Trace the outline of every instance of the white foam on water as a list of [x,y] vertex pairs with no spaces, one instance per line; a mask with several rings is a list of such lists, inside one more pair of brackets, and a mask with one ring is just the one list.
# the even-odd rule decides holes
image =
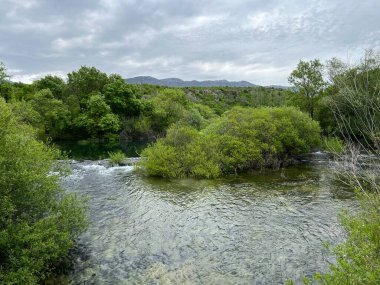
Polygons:
[[105,166],[97,164],[90,164],[88,165],[81,165],[80,167],[85,170],[95,170],[99,171],[107,169]]
[[126,173],[131,172],[135,169],[134,168],[133,166],[117,166],[113,167],[106,168],[103,170],[99,171],[99,173],[108,175],[116,171]]

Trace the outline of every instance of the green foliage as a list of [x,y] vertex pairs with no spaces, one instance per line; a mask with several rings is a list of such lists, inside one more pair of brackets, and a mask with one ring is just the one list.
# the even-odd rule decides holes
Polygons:
[[286,91],[284,90],[268,87],[261,87],[189,87],[183,88],[186,95],[191,101],[196,102],[209,107],[217,114],[220,115],[234,106],[259,107],[264,106],[284,106],[285,102],[285,95]]
[[157,91],[155,95],[148,99],[141,99],[140,103],[143,107],[140,116],[126,119],[123,122],[123,128],[128,137],[144,137],[144,136],[149,138],[164,135],[167,129],[174,123],[186,126],[190,126],[199,129],[207,125],[211,119],[216,117],[216,116],[212,109],[207,106],[191,102],[182,90],[177,88],[165,88]]
[[[23,111],[25,121],[39,128],[41,134],[57,139],[82,139],[90,137],[105,137],[121,135],[123,139],[139,140],[144,139],[154,139],[165,134],[168,128],[175,123],[193,127],[199,130],[207,126],[211,120],[236,105],[245,106],[282,106],[286,102],[283,90],[273,88],[255,87],[244,88],[238,87],[176,88],[148,85],[137,85],[127,84],[121,76],[116,74],[107,75],[94,67],[82,66],[80,69],[69,73],[67,83],[58,76],[48,75],[31,84],[15,83],[4,80],[0,87],[0,96],[11,102],[25,101],[24,107],[31,106],[39,115],[39,120],[30,112]],[[93,112],[97,107],[92,104],[94,94],[100,95],[103,99],[97,102],[104,101],[99,105],[111,107],[100,115]]]
[[[380,135],[380,87],[379,83],[380,75],[380,54],[372,54],[372,52],[367,52],[366,57],[363,62],[349,67],[336,59],[331,60],[329,63],[331,78],[333,85],[328,101],[329,107],[337,120],[335,124],[344,137],[358,139],[365,143],[369,142],[374,145],[378,143]],[[374,146],[379,149],[379,145]]]
[[121,151],[117,151],[115,152],[110,152],[108,153],[111,165],[120,165],[120,164],[126,157],[126,155]]
[[140,165],[147,174],[151,176],[158,176],[168,178],[193,177],[206,178],[218,177],[220,174],[220,168],[215,159],[216,155],[213,143],[200,134],[196,129],[186,126],[173,125],[168,131],[166,137],[158,140],[156,143],[145,149],[142,153],[143,160]]
[[[310,280],[305,280],[304,284],[380,284],[380,203],[378,171],[378,164],[376,160],[369,163],[363,163],[358,157],[358,150],[355,145],[360,144],[360,151],[364,151],[368,154],[379,153],[380,145],[379,139],[380,130],[379,125],[380,113],[379,102],[380,54],[375,54],[371,51],[367,51],[364,60],[358,64],[349,66],[337,59],[330,60],[328,73],[332,84],[329,88],[324,103],[328,103],[335,120],[335,127],[347,144],[347,151],[335,162],[341,165],[338,169],[337,176],[356,189],[356,194],[360,203],[360,210],[355,213],[344,212],[341,216],[341,222],[347,232],[347,238],[345,242],[332,249],[338,259],[330,266],[330,270],[326,273],[318,273]],[[342,142],[336,138],[326,139],[325,144],[335,152],[342,149]]]
[[299,91],[307,98],[308,102],[308,111],[313,119],[314,113],[314,102],[313,98],[319,94],[323,90],[326,85],[323,78],[323,66],[319,60],[316,59],[311,61],[307,62],[300,60],[295,70],[293,70],[288,79],[289,82],[299,89]]
[[97,92],[102,92],[104,87],[108,82],[108,78],[106,74],[93,67],[82,66],[78,71],[74,71],[68,74],[68,79],[67,86],[69,94],[75,95],[80,105],[84,106],[92,93]]
[[32,128],[19,122],[6,103],[0,99],[0,232],[0,284],[37,284],[48,275],[53,266],[63,258],[73,246],[76,237],[86,226],[84,207],[82,202],[72,195],[65,194],[58,184],[58,175],[53,173],[53,170],[57,171],[56,160],[60,152],[36,140],[34,132]]
[[0,99],[1,97],[3,98],[7,101],[11,101],[10,100],[12,97],[12,88],[11,84],[7,81],[10,77],[7,73],[7,70],[3,62],[0,61]]
[[219,176],[223,174],[239,172],[254,168],[269,167],[278,167],[288,161],[288,156],[307,152],[320,144],[320,130],[317,123],[301,112],[293,108],[261,108],[257,109],[251,108],[235,107],[220,118],[215,119],[210,125],[200,132],[193,128],[182,126],[178,124],[173,126],[169,129],[165,138],[160,139],[141,154],[144,158],[141,164],[148,175],[172,178],[181,177],[199,177],[210,178]]
[[30,101],[26,101],[22,100],[24,101],[13,101],[9,103],[9,106],[14,114],[18,117],[19,121],[20,121],[27,124],[32,126],[36,129],[40,129],[44,132],[44,119],[40,114],[33,106]]
[[344,142],[340,139],[336,137],[325,137],[323,140],[323,149],[328,152],[335,154],[341,154],[343,153],[345,149],[345,145]]
[[4,81],[6,81],[9,77],[8,73],[7,75],[7,70],[3,62],[0,61],[0,84],[4,83]]
[[139,115],[143,107],[139,100],[136,97],[136,90],[132,85],[125,83],[124,79],[120,76],[112,75],[112,82],[105,85],[104,88],[104,95],[106,103],[111,107],[112,111],[116,114],[127,116],[134,116]]
[[106,103],[103,96],[99,93],[93,93],[89,98],[86,104],[86,110],[81,114],[77,117],[74,123],[78,128],[83,128],[93,137],[99,137],[108,133],[117,132],[120,128],[120,120],[116,115],[111,112],[111,108]]
[[54,97],[55,98],[61,100],[65,99],[64,98],[64,93],[66,89],[66,85],[65,81],[61,78],[57,76],[49,75],[46,76],[36,81],[33,83],[38,91],[45,89],[49,89]]
[[304,112],[308,112],[308,98],[303,94],[299,92],[289,90],[287,91],[286,92],[286,97],[285,101],[286,106],[291,106],[295,107]]
[[[334,248],[334,252],[337,256],[337,263],[330,266],[330,272],[323,274],[319,273],[314,276],[314,281],[318,284],[346,285],[354,284],[371,285],[379,284],[380,280],[380,216],[379,212],[380,206],[380,197],[378,193],[367,194],[358,193],[358,197],[361,204],[361,211],[355,214],[350,214],[346,212],[341,215],[341,221],[348,234],[347,240],[342,244]],[[311,284],[311,280],[307,280],[307,284]]]
[[15,98],[14,89],[11,83],[7,81],[2,81],[4,82],[0,83],[0,99],[1,97],[3,98],[8,102]]
[[[262,167],[276,167],[280,164],[286,162],[288,156],[307,152],[319,145],[320,141],[319,134],[320,130],[317,122],[313,121],[305,114],[293,108],[288,107],[278,108],[249,108],[235,107],[211,124],[205,130],[206,133],[215,134],[219,136],[221,145],[230,144],[234,146],[225,148],[229,151],[223,153],[227,160],[232,158],[235,159],[240,156],[243,160],[232,164],[226,163],[229,167],[233,166],[234,169],[239,171],[246,169]],[[229,152],[236,148],[234,156]]]
[[44,123],[44,129],[46,134],[52,137],[56,137],[69,125],[70,121],[70,113],[67,106],[60,100],[55,98],[50,90],[51,89],[44,89],[34,94],[30,101],[30,103],[34,110],[38,112]]

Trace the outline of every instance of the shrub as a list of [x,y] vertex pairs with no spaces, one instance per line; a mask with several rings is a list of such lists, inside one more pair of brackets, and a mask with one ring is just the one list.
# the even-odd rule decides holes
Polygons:
[[215,159],[216,155],[211,141],[206,141],[204,137],[195,129],[186,126],[174,125],[169,129],[165,138],[160,139],[154,144],[145,149],[142,153],[143,161],[139,164],[149,176],[158,176],[168,178],[193,177],[203,177],[210,178],[220,176],[220,168]]
[[288,156],[307,152],[319,145],[320,141],[320,129],[317,122],[313,121],[305,114],[293,108],[251,108],[235,107],[210,123],[207,128],[201,131],[186,126],[174,125],[169,129],[165,138],[160,139],[141,154],[144,158],[141,164],[148,175],[167,177],[171,178],[178,177],[201,177],[208,178],[217,177],[223,174],[240,172],[248,169],[266,167],[278,167],[287,161]]
[[115,165],[120,165],[122,162],[126,157],[126,155],[121,151],[118,151],[114,152],[108,152],[109,157],[110,161],[110,164],[114,166]]
[[335,154],[341,154],[344,152],[345,148],[344,142],[340,139],[336,137],[325,137],[323,141],[323,149],[327,152]]
[[60,187],[58,181],[58,175],[52,174],[59,152],[36,140],[34,130],[18,121],[4,101],[0,99],[0,234],[0,284],[37,284],[48,275],[53,266],[63,258],[73,246],[76,237],[86,226],[85,209],[82,201],[77,199],[74,195],[67,195]]
[[350,214],[346,212],[341,215],[341,221],[348,234],[347,240],[342,244],[334,248],[334,252],[337,256],[337,263],[330,265],[330,271],[324,274],[318,273],[313,277],[314,283],[310,280],[305,279],[305,284],[321,284],[346,285],[355,284],[372,285],[379,284],[380,278],[380,219],[379,215],[380,203],[380,197],[378,193],[358,193],[358,197],[361,204],[361,210],[355,214]]

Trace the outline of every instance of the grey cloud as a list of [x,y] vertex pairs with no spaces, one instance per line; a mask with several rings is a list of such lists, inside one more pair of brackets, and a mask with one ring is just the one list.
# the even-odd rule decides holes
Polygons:
[[305,59],[320,58],[324,60],[334,56],[349,55],[356,57],[369,47],[377,48],[379,44],[380,28],[377,13],[380,8],[380,2],[369,0],[358,1],[352,0],[286,1],[274,0],[268,1],[230,0],[214,1],[179,1],[159,0],[155,1],[111,0],[60,1],[56,0],[2,0],[0,7],[0,58],[11,70],[23,70],[14,75],[14,80],[28,81],[47,73],[64,74],[85,65],[92,65],[109,73],[119,73],[126,77],[141,75],[150,75],[158,77],[179,77],[185,79],[214,79],[247,80],[257,84],[286,84],[287,76],[301,58]]

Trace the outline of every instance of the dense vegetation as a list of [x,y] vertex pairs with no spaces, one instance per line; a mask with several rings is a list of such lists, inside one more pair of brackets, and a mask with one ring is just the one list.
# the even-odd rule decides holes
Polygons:
[[332,250],[337,256],[337,264],[331,265],[330,272],[323,274],[317,274],[314,279],[321,284],[353,284],[374,285],[379,284],[380,278],[380,255],[379,251],[380,247],[380,200],[379,193],[373,193],[368,195],[358,192],[358,197],[361,204],[361,211],[355,215],[347,213],[342,214],[341,219],[342,223],[348,234],[347,240],[342,244]]
[[313,121],[305,114],[293,108],[251,108],[235,107],[210,123],[207,127],[199,131],[193,128],[179,125],[174,125],[169,129],[165,138],[161,138],[142,153],[143,158],[142,165],[148,175],[159,176],[171,178],[186,177],[217,177],[223,174],[239,172],[255,168],[272,167],[279,167],[288,162],[288,156],[308,152],[312,149],[319,146],[320,140],[320,130],[317,122]]
[[380,64],[380,54],[370,50],[360,62],[351,66],[336,59],[332,59],[327,63],[326,70],[329,76],[329,83],[326,89],[313,99],[321,106],[326,116],[325,120],[321,120],[321,124],[329,127],[328,132],[338,134],[344,142],[344,148],[337,138],[325,141],[335,155],[334,169],[337,179],[346,184],[356,191],[361,207],[360,211],[356,213],[344,212],[341,216],[341,221],[347,232],[347,240],[332,250],[337,255],[337,263],[330,265],[330,272],[317,274],[311,279],[304,278],[305,284],[361,284],[365,285],[372,284],[379,284],[380,280],[380,194],[379,171],[380,139],[380,104],[379,100]]
[[61,261],[73,246],[75,238],[86,227],[85,210],[83,203],[74,196],[65,194],[59,186],[56,161],[59,154],[56,150],[35,139],[35,131],[31,127],[21,123],[10,107],[0,97],[0,236],[0,284],[36,284],[47,276],[54,265]]
[[[318,60],[300,62],[288,79],[295,87],[287,90],[260,87],[168,88],[158,86],[126,84],[120,75],[108,75],[92,67],[83,67],[68,74],[68,81],[49,75],[30,84],[9,82],[4,65],[0,65],[0,125],[0,225],[0,282],[11,282],[35,283],[46,276],[51,268],[72,247],[74,238],[85,225],[82,207],[75,197],[64,195],[57,185],[57,176],[51,173],[57,153],[34,138],[73,139],[95,138],[158,139],[141,154],[143,155],[141,169],[149,175],[171,178],[186,177],[212,178],[231,173],[237,173],[254,168],[279,167],[287,164],[292,155],[307,152],[320,145],[320,130],[324,137],[324,146],[337,157],[337,177],[346,181],[359,193],[362,209],[358,214],[344,214],[341,219],[348,233],[348,240],[336,249],[337,262],[327,274],[317,274],[311,282],[326,284],[378,284],[380,279],[380,216],[378,168],[361,167],[358,153],[379,154],[380,144],[380,105],[379,101],[380,63],[378,54],[368,53],[362,63],[350,66],[334,58],[325,65]],[[121,153],[112,153],[112,160],[115,164],[123,158]],[[323,78],[324,70],[328,75],[328,79]]]
[[168,127],[175,122],[180,122],[198,129],[204,127],[209,119],[216,117],[235,105],[256,107],[261,106],[279,106],[285,103],[285,91],[277,89],[260,87],[240,88],[227,87],[211,88],[166,88],[159,86],[127,84],[119,75],[114,74],[108,75],[92,67],[82,66],[79,70],[69,73],[67,81],[57,76],[48,75],[30,84],[14,83],[4,79],[0,84],[0,94],[11,106],[14,111],[22,115],[22,120],[38,129],[40,137],[50,137],[54,139],[121,138],[130,140],[151,139],[164,135]]
[[[357,214],[343,213],[341,220],[348,233],[348,237],[346,242],[334,249],[337,256],[337,263],[331,266],[331,271],[325,274],[319,274],[315,277],[316,281],[322,284],[379,284],[380,280],[380,199],[379,162],[371,158],[380,156],[380,104],[379,99],[380,83],[380,54],[368,50],[363,60],[355,65],[350,66],[336,59],[331,60],[328,64],[329,77],[332,83],[330,91],[332,95],[326,100],[330,105],[340,132],[346,143],[346,151],[342,154],[337,156],[337,162],[340,167],[336,170],[339,178],[356,190],[361,209]],[[359,158],[363,152],[368,155],[367,161],[363,161]]]

